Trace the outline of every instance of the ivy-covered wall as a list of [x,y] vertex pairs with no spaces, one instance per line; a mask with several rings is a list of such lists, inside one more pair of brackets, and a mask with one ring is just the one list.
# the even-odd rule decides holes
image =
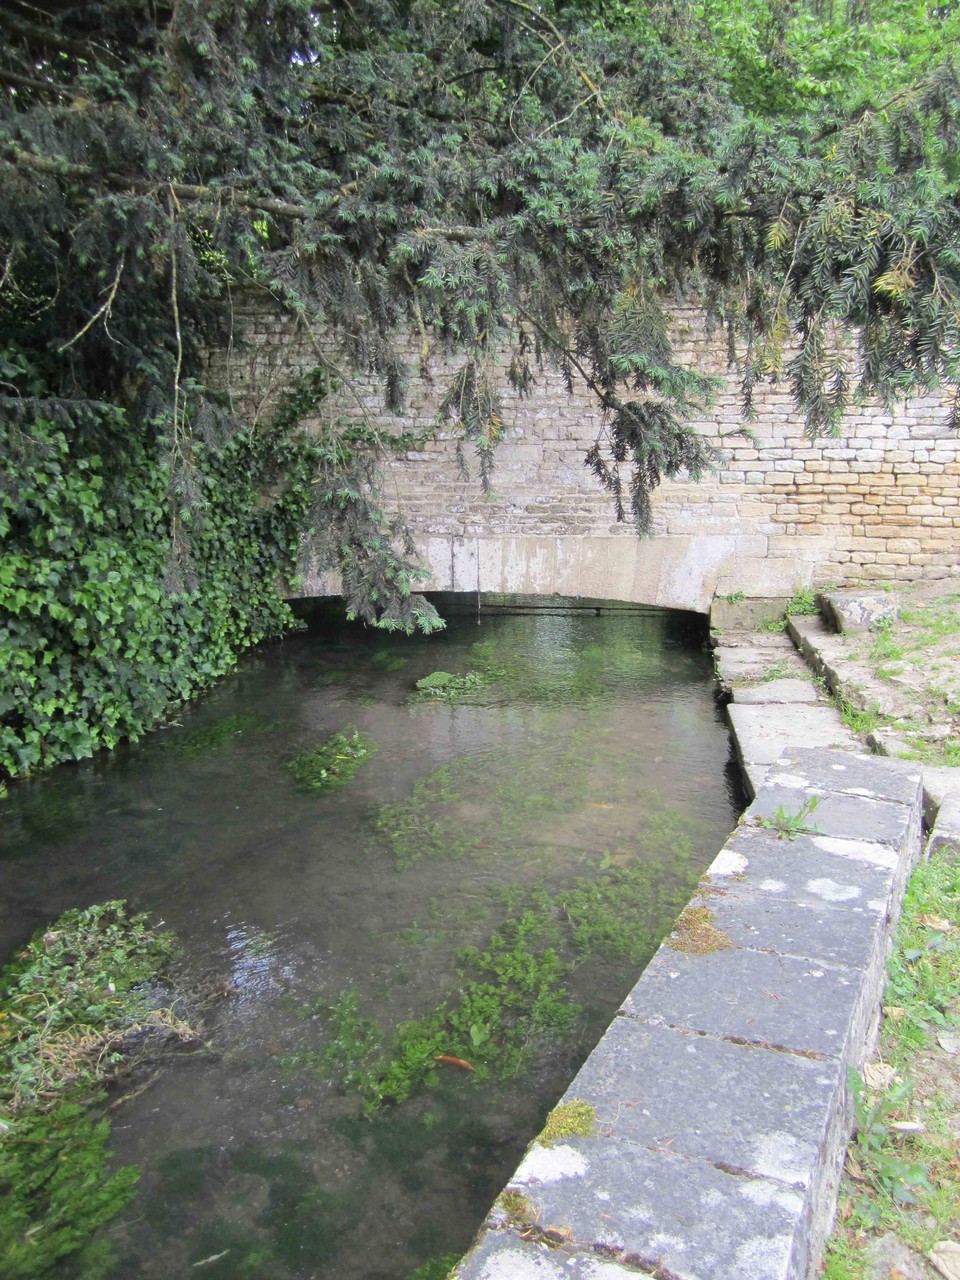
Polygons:
[[[310,455],[276,430],[241,430],[214,451],[192,446],[198,489],[190,514],[170,515],[169,476],[144,428],[118,410],[69,435],[50,423],[36,422],[27,433],[11,423],[2,427],[4,452],[13,461],[0,492],[0,536],[5,544],[0,579],[0,776],[22,776],[57,761],[83,758],[126,737],[135,739],[169,710],[229,670],[243,649],[290,626],[293,618],[281,594],[281,576],[293,572],[310,486]],[[270,482],[283,470],[282,496],[269,498]]]

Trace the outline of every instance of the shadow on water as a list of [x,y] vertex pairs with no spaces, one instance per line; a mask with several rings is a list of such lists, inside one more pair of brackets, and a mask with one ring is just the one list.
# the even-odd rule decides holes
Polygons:
[[[306,631],[244,659],[236,674],[173,725],[103,760],[16,787],[2,812],[0,945],[6,953],[65,908],[123,895],[177,930],[195,973],[221,993],[208,1027],[211,1053],[172,1061],[149,1088],[112,1111],[115,1157],[143,1167],[140,1195],[110,1231],[120,1276],[295,1280],[312,1276],[402,1280],[427,1260],[465,1249],[486,1210],[736,820],[742,799],[697,622],[684,615],[598,604],[501,602],[478,617],[472,598],[446,601],[447,631],[431,638],[390,637],[346,623],[328,604],[304,604]],[[352,726],[378,745],[347,786],[317,795],[299,788],[287,765],[296,754]],[[417,682],[439,671],[472,679],[456,698],[417,693]],[[389,1091],[399,1057],[420,1052],[404,1101]],[[434,1061],[462,1041],[474,1070]]]

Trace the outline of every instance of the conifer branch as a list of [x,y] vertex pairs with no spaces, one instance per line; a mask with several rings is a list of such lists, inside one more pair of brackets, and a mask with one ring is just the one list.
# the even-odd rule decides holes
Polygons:
[[[4,148],[12,163],[22,168],[57,177],[94,182],[118,190],[138,194],[148,194],[162,190],[171,191],[180,202],[226,205],[250,211],[259,211],[294,220],[310,220],[323,210],[225,186],[173,183],[127,176],[27,151],[14,143],[7,143]],[[324,198],[326,208],[337,203],[359,185],[352,181],[333,191],[318,193],[318,199]]]

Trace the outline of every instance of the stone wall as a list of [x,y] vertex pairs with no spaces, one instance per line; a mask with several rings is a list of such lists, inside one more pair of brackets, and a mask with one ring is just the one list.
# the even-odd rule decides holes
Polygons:
[[[789,596],[797,587],[960,578],[960,436],[949,428],[947,396],[914,398],[891,414],[871,403],[847,414],[839,437],[809,442],[787,389],[766,385],[756,397],[755,443],[735,433],[740,423],[738,374],[727,367],[723,337],[707,338],[699,313],[687,308],[677,314],[672,337],[681,360],[724,380],[710,418],[694,425],[722,449],[727,463],[705,480],[666,482],[654,497],[654,538],[638,539],[630,526],[615,523],[610,499],[583,464],[583,456],[602,429],[602,417],[591,393],[581,385],[569,396],[559,375],[545,368],[531,396],[522,400],[503,377],[504,439],[497,449],[492,493],[485,496],[476,475],[466,481],[459,472],[454,433],[442,432],[422,448],[387,462],[384,491],[388,504],[403,509],[431,575],[425,589],[566,594],[620,599],[707,611],[714,595]],[[230,388],[239,409],[250,418],[264,416],[297,374],[316,365],[321,347],[305,325],[282,318],[270,305],[248,297],[234,308],[235,331],[244,341],[214,355],[212,376]],[[429,424],[455,362],[436,361],[411,387],[405,419],[387,416],[374,379],[343,387],[328,405],[332,415],[361,416],[388,431]],[[337,591],[337,582],[328,576],[307,581],[310,595]]]

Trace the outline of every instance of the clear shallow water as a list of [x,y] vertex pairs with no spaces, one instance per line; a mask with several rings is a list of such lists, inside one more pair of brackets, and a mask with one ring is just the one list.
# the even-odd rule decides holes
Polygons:
[[[520,1078],[480,1080],[462,1070],[438,1070],[434,1086],[368,1119],[353,1096],[315,1073],[283,1071],[282,1056],[322,1045],[329,1029],[323,1011],[345,988],[357,991],[364,1013],[388,1028],[455,998],[465,979],[455,960],[464,945],[482,946],[528,893],[559,903],[575,883],[642,867],[650,882],[640,927],[651,946],[735,823],[741,797],[699,632],[687,617],[650,610],[556,609],[518,616],[450,612],[447,632],[432,638],[393,638],[344,624],[335,611],[313,607],[309,631],[263,650],[173,726],[110,758],[16,788],[0,816],[0,951],[6,953],[65,908],[123,896],[177,930],[192,966],[225,992],[208,1019],[211,1054],[173,1060],[147,1090],[112,1113],[116,1159],[142,1166],[141,1193],[110,1232],[120,1257],[115,1276],[402,1280],[424,1260],[467,1247],[487,1208],[638,974],[641,963],[584,948],[569,983],[580,1010],[572,1033],[539,1049]],[[372,736],[379,748],[348,786],[324,796],[301,791],[285,766],[293,755],[349,725]],[[473,706],[410,703],[416,679],[436,670],[494,672]]]

